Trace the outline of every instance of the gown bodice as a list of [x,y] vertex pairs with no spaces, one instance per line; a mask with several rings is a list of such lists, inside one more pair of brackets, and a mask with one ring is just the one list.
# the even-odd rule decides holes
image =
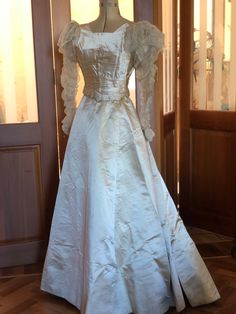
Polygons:
[[116,30],[110,33],[101,33],[93,32],[81,26],[76,22],[72,20],[65,28],[61,34],[58,44],[60,53],[63,53],[63,60],[64,64],[61,77],[63,89],[62,97],[64,101],[66,115],[62,122],[62,128],[65,134],[69,134],[77,106],[76,101],[76,96],[79,78],[78,69],[78,65],[80,66],[85,80],[84,95],[92,98],[99,102],[102,101],[119,101],[125,97],[129,97],[128,83],[131,73],[135,68],[140,94],[139,96],[141,109],[139,113],[140,124],[148,141],[152,140],[154,133],[151,128],[150,119],[150,109],[152,101],[153,88],[157,70],[156,61],[160,51],[162,51],[164,43],[164,34],[155,26],[146,21],[131,24],[127,22],[122,25]]
[[85,80],[84,95],[90,96],[98,101],[119,100],[125,96],[129,96],[128,83],[129,78],[133,69],[131,58],[131,54],[124,49],[124,31],[128,26],[128,24],[123,24],[119,29],[111,33],[94,33],[86,29],[81,29],[80,37],[75,42],[77,58]]

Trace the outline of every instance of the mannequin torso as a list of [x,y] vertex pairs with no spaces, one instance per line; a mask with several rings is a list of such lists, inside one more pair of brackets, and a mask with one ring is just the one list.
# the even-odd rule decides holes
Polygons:
[[111,32],[111,33],[115,31],[125,23],[132,24],[132,22],[124,18],[120,15],[119,5],[118,0],[99,0],[100,6],[100,10],[99,15],[97,19],[89,23],[82,25],[81,26],[93,32]]

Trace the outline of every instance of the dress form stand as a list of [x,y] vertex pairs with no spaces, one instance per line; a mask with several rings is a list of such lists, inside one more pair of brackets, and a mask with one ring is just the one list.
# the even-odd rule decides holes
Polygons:
[[127,23],[131,23],[131,22],[121,16],[119,8],[119,4],[118,0],[99,0],[100,10],[99,15],[97,19],[85,25],[87,26],[84,27],[88,27],[91,31],[96,32],[112,32],[119,28],[122,24]]

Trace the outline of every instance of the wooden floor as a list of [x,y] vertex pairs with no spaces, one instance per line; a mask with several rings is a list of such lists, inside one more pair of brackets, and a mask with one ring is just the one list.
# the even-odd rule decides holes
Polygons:
[[[67,302],[61,299],[43,292],[39,290],[40,283],[42,264],[23,267],[17,267],[13,269],[2,269],[0,272],[0,314],[68,314],[75,313],[79,314],[78,310]],[[201,230],[197,229],[189,229],[190,233],[194,239],[213,277],[221,295],[221,299],[214,304],[200,307],[194,309],[189,306],[181,313],[186,314],[211,313],[218,314],[236,314],[236,260],[230,256],[230,248],[232,244],[232,239],[222,236],[209,233],[205,233]],[[172,314],[176,313],[174,309],[167,312]],[[106,314],[114,314],[112,313],[103,313]]]

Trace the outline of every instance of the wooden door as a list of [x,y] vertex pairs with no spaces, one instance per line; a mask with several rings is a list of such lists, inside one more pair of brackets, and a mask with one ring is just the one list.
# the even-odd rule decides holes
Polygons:
[[236,114],[235,110],[236,82],[236,40],[233,31],[236,26],[236,1],[206,1],[180,0],[180,128],[180,206],[185,222],[191,225],[231,236],[236,236],[236,195],[235,191],[236,181],[236,165],[235,161],[236,147]]
[[[57,189],[59,174],[57,152],[57,134],[54,89],[54,80],[51,29],[50,1],[44,0],[29,0],[28,2],[6,1],[4,5],[4,14],[1,21],[6,23],[4,32],[8,34],[0,50],[3,59],[0,66],[0,102],[1,114],[0,137],[0,267],[36,263],[44,257],[51,217]],[[32,31],[32,37],[27,33]],[[2,31],[1,36],[5,36]]]

